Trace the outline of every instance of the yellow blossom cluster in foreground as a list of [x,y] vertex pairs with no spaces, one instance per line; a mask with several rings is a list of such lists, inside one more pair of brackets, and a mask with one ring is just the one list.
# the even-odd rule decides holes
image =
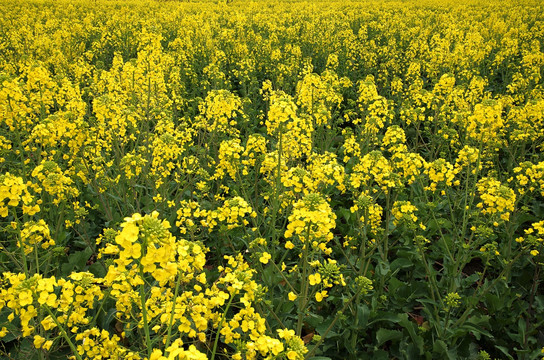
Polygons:
[[334,0],[330,1],[206,0],[197,2],[134,0],[0,0],[0,309],[0,357],[95,359],[208,359],[481,358],[536,358],[541,351],[544,305],[541,276],[544,259],[544,5],[539,1],[424,0],[420,1]]

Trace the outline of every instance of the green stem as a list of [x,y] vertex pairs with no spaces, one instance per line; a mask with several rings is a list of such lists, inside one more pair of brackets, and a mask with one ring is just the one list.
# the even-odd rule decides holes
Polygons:
[[77,360],[82,360],[82,359],[77,350],[75,346],[72,342],[64,329],[58,321],[50,309],[47,305],[44,305],[44,307],[51,317],[55,323],[57,327],[58,327],[62,337],[66,340],[69,346]]
[[283,329],[287,328],[282,321],[277,315],[275,311],[265,302],[263,301],[262,303],[265,305],[268,310],[280,325]]
[[310,243],[310,238],[309,240],[311,222],[307,225],[306,238],[304,244],[302,263],[303,263],[303,271],[301,281],[301,287],[302,293],[299,301],[298,316],[296,332],[296,336],[300,336],[302,332],[304,309],[308,301],[307,300],[309,284],[308,277],[308,255]]
[[172,301],[172,307],[169,321],[168,328],[167,336],[165,344],[165,348],[166,350],[169,346],[171,337],[171,332],[175,313],[176,301],[178,296],[180,279],[176,279],[176,284],[175,288],[174,297]]
[[274,261],[270,261],[276,269],[278,273],[282,276],[283,280],[284,280],[291,290],[291,291],[296,292],[296,291],[292,285],[288,280],[286,276],[285,276],[283,272],[277,265]]
[[276,176],[276,180],[274,196],[273,210],[271,226],[272,226],[272,245],[276,242],[277,238],[276,223],[277,214],[279,211],[279,205],[280,207],[279,199],[281,183],[281,168],[282,146],[283,146],[282,141],[282,132],[283,128],[280,124],[279,131],[279,139],[278,156],[278,160]]
[[[29,273],[27,259],[25,252],[24,244],[22,238],[20,234],[19,233],[18,239],[19,237],[19,243],[21,251],[23,263],[23,269],[25,274],[28,279],[30,277]],[[20,225],[18,220],[17,219],[18,224],[17,228],[20,228]]]
[[37,244],[34,244],[34,252],[36,264],[36,274],[39,274],[39,261],[38,252],[38,248]]
[[[149,327],[147,316],[146,300],[145,289],[144,287],[145,283],[139,285],[140,298],[142,310],[142,318],[147,349],[148,357],[151,358],[152,348]],[[143,283],[144,280],[143,271],[143,267],[140,263],[139,269],[140,268],[139,274]]]
[[[434,310],[434,314],[436,323],[439,323],[439,319],[440,319],[437,306],[437,298],[441,300],[438,285],[434,276],[431,271],[421,244],[417,244],[418,249],[421,254],[426,273],[430,280],[429,285],[430,290],[434,305],[433,304]],[[439,337],[441,340],[444,334],[441,330],[440,326],[436,328]],[[436,296],[434,295],[436,290]]]
[[362,289],[361,287],[346,303],[345,301],[344,305],[340,311],[338,311],[335,317],[331,323],[329,325],[323,334],[322,334],[320,339],[304,357],[305,359],[310,358],[325,339],[328,334],[332,329],[336,322],[346,309],[348,305],[361,294]]
[[[505,273],[509,272],[512,266],[519,258],[524,253],[520,252],[506,267],[504,267],[500,274],[493,280],[491,284],[484,289],[481,293],[477,295],[479,299],[484,296],[495,284],[497,282],[504,277]],[[460,318],[452,325],[452,329],[458,327],[464,323],[470,314],[475,304],[479,304],[479,301],[473,301],[471,305],[466,307],[467,308]],[[475,294],[480,288],[479,286],[475,291]]]
[[390,215],[391,213],[390,209],[391,197],[391,193],[389,189],[388,190],[386,194],[386,209],[387,209],[384,235],[383,244],[383,250],[382,259],[384,262],[388,259],[389,244],[388,244]]
[[[383,263],[386,263],[388,259],[389,246],[388,241],[389,243],[389,225],[391,217],[391,211],[390,207],[391,201],[391,192],[389,188],[386,193],[386,212],[385,227],[384,234],[382,242],[382,250],[381,248],[380,253]],[[386,274],[381,274],[380,277],[379,295],[382,295],[385,288]]]
[[97,319],[105,305],[110,295],[111,290],[106,292],[103,298],[100,303],[100,307],[97,309],[96,313],[93,318],[91,322],[92,325],[96,324]]
[[224,311],[221,319],[217,329],[217,332],[212,351],[211,359],[209,360],[214,360],[216,354],[218,342],[220,336],[220,332],[222,328],[223,323],[225,320],[227,313],[234,298],[235,294],[236,293],[232,294],[227,305]]

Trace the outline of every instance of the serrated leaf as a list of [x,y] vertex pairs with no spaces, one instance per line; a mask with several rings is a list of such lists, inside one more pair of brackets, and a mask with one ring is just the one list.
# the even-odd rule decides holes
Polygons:
[[457,359],[457,355],[455,350],[451,349],[449,349],[447,345],[444,341],[440,340],[436,340],[433,345],[433,351],[443,356],[448,359],[452,360],[456,360]]

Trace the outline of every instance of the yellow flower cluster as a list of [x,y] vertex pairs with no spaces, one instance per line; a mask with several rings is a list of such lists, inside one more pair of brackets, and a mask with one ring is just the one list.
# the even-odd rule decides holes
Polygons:
[[139,176],[147,163],[147,159],[143,158],[141,154],[136,154],[133,152],[128,153],[121,159],[120,166],[121,171],[122,171],[127,179],[131,179]]
[[359,196],[354,204],[350,209],[351,213],[359,212],[361,215],[359,219],[364,226],[368,226],[370,233],[376,235],[381,228],[382,221],[383,209],[379,204],[375,203],[373,198],[369,195],[364,193]]
[[461,304],[461,296],[457,293],[453,292],[455,293],[448,293],[444,299],[445,306],[447,310],[451,310],[451,309],[459,307]]
[[498,214],[502,220],[509,221],[510,213],[515,210],[516,196],[513,190],[504,185],[502,185],[500,181],[489,177],[484,177],[478,181],[477,186],[478,191],[480,194],[481,201],[476,206],[481,209],[483,214]]
[[243,113],[241,107],[242,103],[239,97],[227,90],[213,90],[209,92],[204,101],[200,106],[201,115],[197,120],[197,126],[209,132],[228,133],[226,134],[237,135],[238,133],[237,128],[238,118],[243,119]]
[[336,226],[336,216],[332,211],[328,203],[320,194],[310,193],[294,204],[292,213],[289,217],[289,222],[284,235],[286,239],[295,237],[306,247],[311,245],[314,249],[319,249],[328,255],[332,252],[332,249],[328,248],[327,244],[333,237],[332,229]]
[[63,201],[78,196],[80,191],[73,185],[73,181],[70,177],[63,173],[59,166],[54,161],[44,161],[32,171],[32,176],[38,179],[46,192],[53,197],[53,204],[58,204]]
[[522,163],[517,167],[513,169],[518,186],[517,185],[516,189],[521,195],[525,193],[525,191],[533,192],[536,191],[540,191],[541,195],[544,196],[544,161],[537,164],[532,163],[527,161]]
[[23,245],[25,254],[30,254],[34,250],[35,246],[39,246],[45,250],[51,246],[55,245],[55,241],[51,237],[49,228],[43,219],[41,219],[36,222],[34,221],[25,222],[21,231],[20,236],[21,240],[20,243],[17,243],[17,247]]
[[[16,316],[21,320],[22,335],[26,337],[38,333],[38,327],[46,331],[56,329],[60,326],[73,332],[78,332],[78,328],[90,324],[89,311],[93,309],[96,301],[101,299],[104,295],[99,285],[102,281],[89,273],[72,273],[69,279],[61,279],[49,278],[37,275],[28,278],[23,274],[4,273],[2,279],[4,284],[1,289],[2,297],[0,304],[0,309],[9,309],[8,321],[13,321]],[[45,344],[38,338],[34,340],[47,348],[51,347],[52,340],[48,339]],[[38,312],[50,314],[44,317],[38,317]]]
[[454,167],[451,163],[444,159],[440,158],[430,163],[426,163],[425,172],[430,180],[429,185],[424,189],[431,191],[436,191],[438,187],[448,187],[452,186],[455,176],[455,172]]
[[244,148],[240,144],[240,140],[236,139],[222,141],[219,148],[219,161],[216,167],[216,172],[213,178],[216,179],[222,179],[225,175],[225,173],[229,175],[232,180],[236,181],[238,172],[240,172],[240,161],[241,153],[244,152]]
[[358,97],[359,108],[362,113],[361,118],[353,119],[354,124],[362,123],[364,131],[368,136],[373,137],[393,118],[393,113],[390,107],[391,104],[388,102],[386,98],[378,94],[377,88],[371,75],[359,83],[359,99]]
[[[254,272],[241,256],[225,258],[227,265],[219,267],[221,277],[210,285],[204,272],[206,249],[197,243],[175,238],[169,231],[170,225],[155,212],[150,215],[135,214],[125,220],[120,231],[106,234],[99,241],[103,246],[100,254],[112,259],[103,279],[86,272],[74,272],[66,279],[36,275],[28,277],[23,274],[3,273],[0,290],[0,310],[9,309],[8,321],[13,321],[17,316],[24,337],[33,336],[35,347],[50,350],[56,337],[62,336],[82,358],[91,359],[99,357],[122,359],[143,359],[138,350],[131,349],[124,339],[136,327],[166,340],[162,344],[155,343],[155,348],[148,348],[149,359],[176,359],[180,356],[195,359],[207,359],[194,345],[193,341],[206,342],[211,328],[219,331],[224,343],[234,345],[239,358],[255,359],[259,356],[295,356],[299,360],[307,350],[300,339],[273,338],[268,332],[264,319],[252,306],[264,290],[253,280]],[[96,326],[93,320],[94,309],[105,295],[115,300],[118,333],[113,334]],[[226,321],[228,306],[241,307]]]
[[313,153],[308,160],[306,169],[300,166],[292,167],[286,171],[281,173],[281,183],[287,189],[291,189],[292,194],[282,194],[285,196],[298,194],[305,195],[312,193],[323,193],[333,187],[343,192],[346,190],[345,181],[345,176],[344,167],[337,162],[336,155],[325,151],[323,155]]
[[265,123],[268,135],[274,135],[278,143],[277,146],[281,148],[282,156],[288,159],[298,159],[304,155],[309,156],[312,149],[312,135],[314,131],[314,126],[312,120],[305,116],[299,116],[297,113],[297,105],[291,96],[281,91],[273,91],[269,96],[270,102],[270,108]]
[[518,237],[516,240],[517,242],[522,244],[529,252],[532,256],[536,256],[544,252],[544,220],[532,224],[531,227],[525,230],[525,237]]
[[476,144],[483,144],[487,150],[490,146],[492,149],[504,145],[503,141],[495,136],[494,135],[503,131],[504,125],[504,121],[501,114],[503,109],[503,105],[500,101],[488,100],[483,103],[478,104],[474,107],[474,111],[472,115],[467,118],[465,128],[468,139],[472,140]]
[[297,103],[305,112],[313,117],[316,126],[320,126],[326,124],[330,126],[332,112],[337,109],[343,100],[343,97],[341,93],[342,89],[351,87],[351,82],[347,77],[339,78],[335,71],[338,63],[338,57],[331,53],[328,59],[329,68],[320,75],[313,73],[306,74],[302,80],[297,85]]
[[182,234],[185,234],[188,230],[192,232],[196,230],[196,226],[195,222],[199,217],[205,216],[206,212],[200,210],[200,207],[198,203],[194,201],[183,200],[179,205],[177,212],[177,220],[176,225],[179,229]]
[[244,176],[248,174],[250,169],[255,166],[258,158],[266,154],[266,150],[267,140],[263,135],[259,134],[252,134],[248,136],[246,145],[243,152],[242,164],[247,167],[243,169]]
[[335,285],[347,286],[343,276],[340,272],[340,268],[337,264],[337,261],[329,258],[326,262],[314,261],[311,263],[312,267],[316,268],[316,272],[308,276],[309,285],[314,286],[319,286],[317,290],[315,290],[315,298],[317,302],[320,302],[328,296],[328,290]]
[[384,146],[388,147],[389,151],[395,152],[399,150],[404,148],[406,146],[402,146],[406,143],[406,136],[404,131],[399,125],[393,125],[388,127],[386,131],[382,141]]
[[357,164],[353,167],[353,171],[350,175],[350,183],[353,188],[358,189],[362,186],[372,186],[375,182],[379,189],[386,191],[387,189],[399,187],[402,185],[400,175],[394,172],[390,161],[384,156],[382,152],[378,150],[374,150],[361,158]]
[[237,196],[230,199],[226,200],[222,206],[214,210],[208,211],[206,213],[206,219],[201,222],[203,226],[207,227],[211,230],[219,224],[222,223],[226,224],[227,228],[230,229],[242,226],[247,226],[250,222],[244,217],[248,216],[255,217],[256,213],[252,209],[250,205],[241,197]]
[[9,212],[9,207],[18,207],[20,203],[24,214],[33,215],[40,211],[40,205],[39,207],[40,200],[36,200],[31,194],[29,190],[36,190],[35,186],[29,182],[25,183],[22,178],[12,175],[9,172],[0,176],[0,196],[1,200],[0,207],[0,216],[6,218]]
[[[155,178],[155,188],[158,189],[172,177],[180,182],[180,173],[183,174],[179,160],[183,157],[186,145],[192,139],[190,130],[176,128],[171,120],[164,119],[159,121],[155,127],[156,136],[153,140],[151,145],[152,151],[152,158],[150,170],[150,174]],[[141,165],[147,164],[147,159],[143,158],[141,154],[135,154],[133,161],[137,160]],[[140,168],[134,172],[138,173],[143,170]]]
[[482,165],[480,161],[480,151],[476,148],[472,147],[466,144],[459,152],[455,164],[455,174],[460,173],[463,169],[467,169],[471,174],[475,174],[482,169]]
[[409,201],[395,201],[391,210],[394,217],[393,223],[396,225],[403,222],[409,222],[416,223],[418,219],[415,213],[418,209]]

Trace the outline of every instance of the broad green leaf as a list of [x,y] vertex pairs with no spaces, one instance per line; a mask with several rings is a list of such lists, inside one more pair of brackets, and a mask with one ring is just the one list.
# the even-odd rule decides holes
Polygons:
[[384,343],[391,340],[398,340],[402,338],[402,332],[397,330],[392,330],[382,328],[378,330],[376,334],[377,346],[381,346]]

